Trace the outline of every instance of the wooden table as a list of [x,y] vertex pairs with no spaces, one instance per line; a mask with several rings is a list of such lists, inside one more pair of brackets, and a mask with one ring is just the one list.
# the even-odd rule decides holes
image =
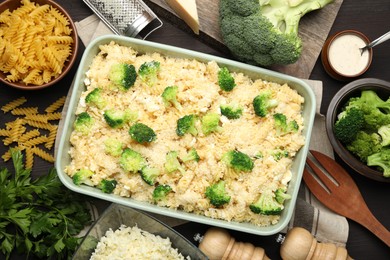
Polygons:
[[[361,31],[371,39],[375,39],[390,29],[390,2],[386,0],[344,0],[330,34],[346,29],[353,29]],[[361,176],[354,172],[345,165],[343,165],[351,174],[358,185],[372,213],[390,230],[390,188],[389,184],[380,183]],[[390,259],[390,249],[367,230],[354,222],[350,221],[350,232],[347,246],[350,256],[356,259]],[[76,70],[77,64],[68,75],[56,86],[39,91],[29,92],[24,92],[12,89],[0,83],[0,106],[20,96],[24,96],[28,99],[29,105],[43,107],[47,106],[58,98],[67,94]],[[214,55],[231,58],[228,53],[223,53],[206,45],[194,36],[175,27],[165,21],[164,26],[149,36],[148,40],[186,48]],[[374,77],[390,81],[390,42],[386,42],[374,48],[374,59],[371,67],[364,77]],[[324,88],[321,112],[325,114],[330,100],[336,92],[344,83],[333,80],[325,73],[319,58],[309,79],[322,80]],[[273,259],[279,259],[279,247],[275,240],[275,236],[261,237],[238,232],[231,232],[237,240],[251,242],[266,249],[267,255]],[[56,0],[69,12],[75,21],[79,21],[93,13],[81,0]],[[176,228],[191,240],[193,235],[207,229],[202,224],[190,223]],[[53,165],[37,159],[32,174],[36,176],[47,173],[48,169]],[[2,128],[9,118],[1,115],[0,122]],[[4,163],[1,159],[0,166],[12,167],[10,163]],[[0,154],[4,153],[7,148],[1,144]],[[81,46],[79,53],[79,60],[83,52],[85,46]],[[353,207],[353,201],[350,206]]]

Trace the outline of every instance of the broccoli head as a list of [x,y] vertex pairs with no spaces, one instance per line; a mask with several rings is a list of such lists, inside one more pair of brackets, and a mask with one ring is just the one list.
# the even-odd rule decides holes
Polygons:
[[154,185],[156,181],[155,181],[158,176],[159,176],[160,172],[158,168],[150,167],[151,166],[146,166],[142,168],[140,172],[141,177],[147,184],[152,186]]
[[281,0],[221,0],[219,12],[221,34],[224,43],[229,48],[233,55],[242,61],[252,64],[263,66],[269,66],[277,64],[282,65],[295,63],[301,55],[302,47],[302,43],[298,33],[298,28],[301,17],[311,11],[319,9],[334,1],[332,0],[297,0],[293,1]]
[[122,142],[117,139],[113,138],[107,138],[104,142],[105,148],[105,152],[108,154],[116,157],[121,155],[122,151],[123,151],[122,148],[123,145]]
[[116,63],[111,66],[109,73],[109,79],[113,84],[121,89],[126,91],[127,90],[134,85],[135,82],[137,77],[137,73],[135,67],[132,65],[125,63]]
[[277,136],[278,135],[282,135],[287,133],[296,132],[298,131],[299,127],[298,123],[294,120],[292,120],[288,121],[287,117],[284,114],[280,113],[275,113],[273,116],[274,120],[274,124]]
[[166,87],[161,95],[165,106],[168,107],[171,105],[172,105],[178,109],[180,110],[182,107],[180,103],[178,102],[177,98],[178,86],[170,86]]
[[242,107],[235,104],[223,104],[225,105],[220,105],[220,110],[222,115],[227,117],[229,119],[237,119],[241,117],[243,112],[243,108]]
[[347,144],[354,140],[357,134],[362,128],[365,124],[363,111],[361,109],[354,107],[345,110],[341,112],[338,116],[336,121],[334,125],[334,133],[337,139],[343,143]]
[[272,98],[272,92],[267,90],[262,92],[254,98],[252,102],[255,114],[260,117],[264,117],[268,114],[269,110],[277,106],[279,102],[276,99]]
[[197,162],[201,159],[200,158],[195,148],[191,148],[185,156],[180,159],[184,162],[193,161]]
[[390,177],[390,148],[383,148],[382,150],[367,157],[367,165],[370,166],[376,166],[380,168],[383,172],[383,176],[387,178]]
[[156,186],[154,190],[153,191],[152,196],[155,201],[163,200],[168,194],[168,193],[172,191],[172,187],[166,184],[165,185],[159,184],[161,185]]
[[274,194],[275,194],[275,199],[278,203],[283,204],[285,200],[287,200],[291,199],[291,195],[286,193],[286,190],[282,188],[278,188],[278,190],[277,188]]
[[372,154],[379,152],[382,148],[381,141],[381,137],[376,133],[368,133],[364,131],[359,131],[356,136],[354,140],[350,143],[346,145],[347,150],[348,150],[353,154],[359,158],[362,162],[367,162],[367,157]]
[[198,133],[198,131],[196,127],[196,122],[198,118],[196,115],[190,114],[192,115],[186,115],[182,117],[177,120],[177,126],[176,131],[177,135],[182,136],[183,136],[187,133],[192,134],[190,135],[196,136]]
[[275,195],[273,192],[263,192],[258,199],[258,200],[251,204],[249,205],[250,209],[253,213],[267,215],[280,215],[283,209],[283,204],[280,203],[276,200]]
[[227,152],[222,156],[222,161],[229,167],[237,171],[250,172],[251,172],[254,167],[254,164],[251,158],[246,154],[236,150],[231,150]]
[[180,163],[179,159],[178,158],[178,152],[176,151],[169,151],[166,156],[166,161],[164,165],[165,168],[168,173],[170,173],[174,172],[178,170],[182,173],[184,174],[185,172],[185,170]]
[[138,116],[137,112],[132,111],[129,109],[127,109],[123,111],[115,109],[109,109],[104,112],[103,116],[106,122],[110,127],[114,128],[118,128],[123,127],[126,123],[134,121],[138,118]]
[[139,143],[148,143],[152,142],[156,140],[156,134],[153,129],[146,125],[142,123],[136,123],[132,125],[129,130],[129,134],[133,140],[137,141]]
[[74,184],[77,185],[85,184],[89,186],[93,186],[93,184],[91,180],[91,178],[94,174],[94,172],[88,169],[81,169],[75,173],[72,178]]
[[94,123],[94,121],[92,117],[86,112],[83,112],[78,115],[77,115],[76,119],[74,123],[74,129],[79,132],[83,134],[84,135],[88,135],[91,130]]
[[225,204],[230,202],[231,196],[229,196],[226,190],[225,185],[225,181],[221,180],[220,181],[206,188],[205,196],[209,199],[211,204],[217,207],[219,207]]
[[85,102],[90,105],[93,105],[100,109],[103,109],[107,104],[106,100],[103,99],[101,95],[101,91],[103,91],[99,88],[96,88],[89,93],[87,95],[85,98]]
[[382,146],[386,146],[390,145],[390,124],[386,125],[381,126],[378,130],[378,133],[381,137],[382,140],[381,143]]
[[222,90],[227,91],[232,91],[233,89],[236,85],[234,77],[230,74],[229,70],[225,67],[222,67],[218,72],[218,84]]
[[154,85],[157,81],[158,72],[160,71],[160,62],[156,61],[148,61],[150,62],[146,62],[141,65],[138,70],[138,74],[142,81],[146,83],[149,86],[154,86]]
[[148,164],[145,158],[139,153],[129,148],[125,148],[120,157],[119,162],[122,169],[127,172],[132,172],[134,173],[139,171]]
[[110,180],[104,179],[99,183],[98,188],[102,190],[103,193],[112,193],[115,188],[116,188],[117,182],[115,179]]
[[217,132],[221,130],[221,129],[220,125],[219,127],[220,115],[216,113],[209,112],[202,117],[201,122],[201,128],[204,135],[207,135],[213,132]]

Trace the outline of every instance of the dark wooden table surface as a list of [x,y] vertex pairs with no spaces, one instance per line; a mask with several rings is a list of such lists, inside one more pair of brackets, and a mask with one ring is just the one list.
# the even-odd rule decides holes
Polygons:
[[[353,29],[363,32],[372,40],[390,30],[390,0],[344,0],[330,34],[346,29]],[[390,184],[376,182],[359,175],[344,165],[351,174],[358,185],[369,207],[380,222],[390,229]],[[390,259],[390,249],[367,230],[354,222],[349,221],[350,230],[347,248],[351,257],[355,259]],[[24,92],[12,89],[0,83],[0,106],[20,96],[25,96],[31,106],[45,107],[60,97],[66,95],[70,86],[77,67],[77,63],[68,75],[56,86],[43,90],[31,92]],[[165,21],[164,26],[149,36],[148,40],[172,45],[219,56],[231,58],[228,53],[223,53],[208,46],[196,37],[175,27]],[[374,59],[371,67],[364,77],[372,77],[390,81],[390,41],[377,46],[374,50]],[[322,80],[324,88],[321,111],[325,114],[331,98],[345,83],[335,81],[326,74],[319,58],[309,79]],[[236,232],[231,233],[239,240],[254,243],[255,245],[264,247],[269,257],[273,259],[279,259],[279,247],[275,240],[275,236],[262,237]],[[79,21],[93,13],[81,0],[57,0],[71,15],[74,21]],[[176,228],[191,240],[195,232],[206,230],[205,226],[193,223]],[[35,176],[45,174],[52,165],[41,160],[36,160],[33,170]],[[4,127],[9,117],[1,115],[0,120],[0,127]],[[79,60],[85,48],[82,44],[78,54]],[[6,151],[7,147],[0,145],[0,155]],[[9,167],[10,163],[5,163],[1,160],[0,165]],[[353,207],[353,200],[350,205]]]

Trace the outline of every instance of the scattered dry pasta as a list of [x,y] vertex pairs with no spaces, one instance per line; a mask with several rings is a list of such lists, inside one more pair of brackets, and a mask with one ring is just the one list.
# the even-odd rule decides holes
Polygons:
[[[64,104],[66,98],[64,95],[45,108],[44,113],[39,113],[39,109],[36,107],[23,107],[22,105],[27,102],[27,98],[23,97],[16,99],[2,106],[1,109],[4,113],[8,113],[16,117],[15,120],[5,123],[5,127],[0,129],[0,136],[3,137],[2,141],[5,146],[13,147],[25,152],[26,168],[32,169],[34,164],[34,156],[37,156],[51,163],[54,162],[54,158],[52,154],[52,149],[54,145],[58,128],[56,121],[61,120],[61,114],[60,110]],[[11,160],[11,154],[9,149],[0,157],[5,161]]]
[[61,74],[65,64],[72,53],[72,49],[73,39],[71,35],[72,30],[69,26],[70,22],[67,17],[54,7],[48,4],[40,5],[29,0],[21,0],[21,6],[13,11],[5,10],[0,15],[0,27],[1,31],[0,36],[0,70],[6,74],[6,80],[10,82],[22,82],[28,85],[39,85],[47,83]]

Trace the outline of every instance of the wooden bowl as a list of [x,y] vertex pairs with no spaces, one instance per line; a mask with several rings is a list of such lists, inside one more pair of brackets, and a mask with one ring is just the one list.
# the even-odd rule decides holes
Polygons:
[[[0,81],[7,85],[18,89],[27,90],[33,90],[42,89],[53,85],[62,79],[69,71],[77,58],[77,54],[79,42],[77,34],[76,28],[70,16],[65,9],[61,7],[58,3],[50,0],[28,0],[33,4],[41,6],[47,4],[54,8],[63,16],[67,18],[68,22],[67,26],[71,31],[69,36],[74,40],[70,45],[71,54],[67,58],[63,63],[59,62],[60,69],[56,70],[59,71],[55,76],[51,76],[50,80],[44,83],[34,84],[27,84],[20,80],[13,82],[6,80],[7,75],[11,75],[9,72],[5,72],[0,65]],[[21,0],[6,0],[0,4],[0,14],[6,11],[7,9],[12,12],[22,6]],[[0,56],[4,58],[5,57],[10,55],[5,52],[5,48],[0,47]],[[27,34],[24,35],[22,39],[23,42],[21,46],[28,41],[26,40]],[[8,26],[12,26],[12,24],[18,19],[13,19],[9,22]],[[26,56],[24,51],[21,51],[23,47],[20,47],[20,53],[22,53],[22,56]],[[19,27],[16,33],[20,33],[22,31]],[[48,48],[42,44],[42,50]],[[58,26],[54,26],[53,32],[57,28],[58,31]],[[11,45],[15,46],[15,41],[13,40]],[[38,59],[36,55],[33,60],[37,61]],[[48,59],[45,55],[45,59],[48,63]],[[30,68],[31,69],[31,64],[27,64]],[[35,34],[34,39],[38,38]],[[25,71],[23,75],[27,75]],[[43,27],[48,28],[48,25]],[[6,24],[1,23],[2,26]],[[41,22],[44,19],[40,19]],[[42,68],[45,66],[39,66]]]
[[326,131],[334,150],[344,162],[354,170],[360,174],[373,180],[390,183],[390,178],[383,177],[383,173],[375,168],[367,166],[351,153],[345,147],[335,136],[333,129],[337,116],[341,111],[344,106],[351,97],[356,97],[360,96],[362,90],[374,90],[383,100],[387,100],[390,95],[390,82],[373,78],[366,78],[364,79],[360,79],[353,81],[346,85],[337,92],[331,101],[328,108],[326,116]]
[[321,52],[321,61],[326,72],[333,78],[340,81],[351,81],[363,75],[369,68],[371,64],[373,56],[373,52],[372,47],[361,54],[359,48],[364,46],[370,42],[366,36],[360,32],[353,30],[343,30],[329,37],[325,42]]

